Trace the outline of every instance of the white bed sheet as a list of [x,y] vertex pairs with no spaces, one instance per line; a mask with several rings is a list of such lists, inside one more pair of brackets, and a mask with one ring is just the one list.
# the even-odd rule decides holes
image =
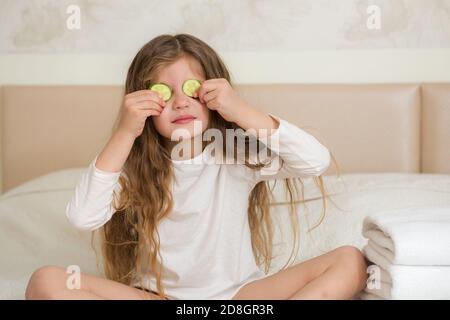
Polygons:
[[[34,270],[45,265],[56,265],[64,267],[77,264],[83,272],[95,275],[102,275],[96,264],[95,255],[90,245],[90,232],[78,231],[67,222],[65,215],[65,208],[72,195],[74,188],[85,168],[75,168],[55,172],[35,179],[11,190],[0,197],[0,250],[2,254],[0,258],[0,299],[24,299],[24,293],[29,278]],[[365,216],[381,210],[423,206],[450,205],[450,175],[430,174],[384,173],[382,174],[347,174],[340,177],[332,176],[324,176],[325,187],[330,198],[340,209],[328,201],[326,217],[321,225],[309,233],[305,231],[319,219],[322,208],[322,202],[319,191],[312,179],[305,179],[305,188],[306,208],[303,204],[298,207],[301,228],[300,249],[296,263],[319,255],[342,245],[354,245],[362,249],[366,242],[361,233],[362,223]],[[273,206],[272,211],[279,222],[275,235],[274,251],[277,255],[273,262],[270,273],[276,272],[285,262],[290,252],[290,233],[286,206]],[[275,189],[276,200],[282,200],[283,185],[277,181]]]

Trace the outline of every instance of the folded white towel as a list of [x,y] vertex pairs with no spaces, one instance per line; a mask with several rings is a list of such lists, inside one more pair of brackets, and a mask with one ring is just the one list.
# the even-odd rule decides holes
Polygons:
[[372,241],[372,248],[387,260],[390,264],[409,265],[450,265],[450,207],[431,207],[417,208],[413,208],[399,209],[380,212],[365,218],[363,222],[363,236]]
[[386,300],[378,296],[371,293],[366,292],[362,291],[358,298],[360,300]]
[[[363,252],[369,260],[377,265],[371,267],[374,272],[370,274],[370,279],[375,280],[369,282],[360,298],[363,299],[426,299],[450,299],[450,266],[417,266],[399,265],[391,264],[385,257],[381,255],[374,249],[369,239],[368,245],[363,248]],[[375,269],[378,265],[379,269]]]

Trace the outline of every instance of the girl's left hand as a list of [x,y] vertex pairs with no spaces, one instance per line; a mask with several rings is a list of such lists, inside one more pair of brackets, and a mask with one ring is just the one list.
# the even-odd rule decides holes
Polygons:
[[204,81],[194,94],[193,97],[199,97],[201,103],[205,103],[208,108],[212,110],[216,110],[226,121],[235,122],[238,118],[238,112],[245,108],[246,104],[237,94],[226,79],[222,78],[218,78],[214,79],[209,79]]

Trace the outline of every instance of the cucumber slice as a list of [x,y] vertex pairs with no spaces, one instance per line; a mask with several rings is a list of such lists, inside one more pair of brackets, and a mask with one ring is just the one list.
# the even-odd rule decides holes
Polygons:
[[161,93],[162,96],[164,101],[168,101],[171,98],[172,92],[171,88],[167,85],[162,83],[158,83],[154,84],[151,84],[149,88],[149,90],[155,91]]
[[192,97],[195,92],[201,85],[200,81],[195,79],[187,79],[183,84],[182,89],[184,93],[190,97]]

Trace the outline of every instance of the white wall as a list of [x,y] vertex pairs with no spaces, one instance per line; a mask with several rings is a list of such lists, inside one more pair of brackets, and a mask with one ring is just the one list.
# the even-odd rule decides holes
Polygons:
[[[202,0],[106,0],[0,0],[0,84],[123,84],[128,66],[135,53],[145,42],[162,33],[190,33],[210,44],[224,59],[236,83],[289,82],[310,83],[450,82],[450,0],[286,0],[282,1],[262,0],[234,0],[224,1]],[[79,12],[69,10],[75,4]],[[79,17],[79,29],[73,22]],[[75,28],[67,27],[71,23]]]
[[[373,50],[357,51],[353,50],[337,51],[305,51],[296,53],[286,52],[261,53],[257,52],[244,52],[224,53],[222,56],[232,75],[232,80],[236,83],[388,83],[427,82],[450,82],[450,49],[437,49],[433,50]],[[104,54],[18,54],[2,54],[0,58],[0,84],[123,84],[128,66],[132,59],[132,55]]]

